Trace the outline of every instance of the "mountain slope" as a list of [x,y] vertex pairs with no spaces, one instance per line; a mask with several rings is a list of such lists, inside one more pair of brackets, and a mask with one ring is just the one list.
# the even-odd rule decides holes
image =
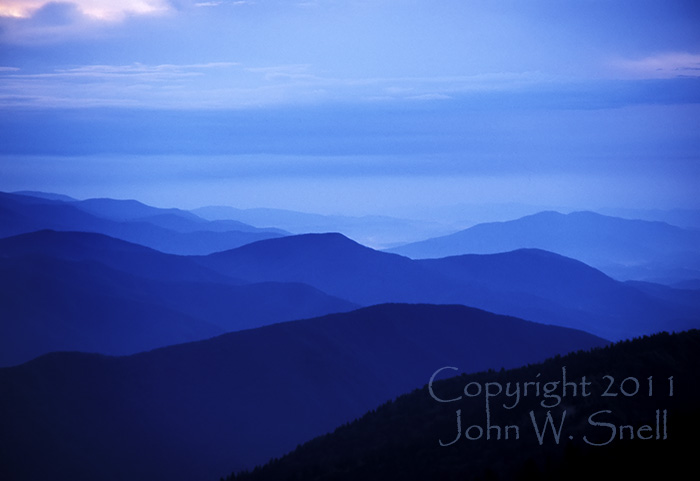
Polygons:
[[250,244],[237,249],[199,258],[202,265],[224,274],[254,281],[303,282],[329,294],[363,305],[392,302],[457,303],[540,322],[582,329],[608,339],[618,339],[665,330],[681,330],[697,326],[700,322],[700,299],[691,306],[677,304],[667,298],[657,298],[614,280],[580,262],[537,250],[523,250],[503,255],[454,257],[435,261],[411,259],[370,249],[354,242],[339,234],[313,234],[273,239]]
[[6,257],[17,257],[27,255],[43,255],[71,261],[95,261],[114,269],[148,278],[163,280],[200,281],[225,283],[234,285],[245,283],[242,280],[220,274],[202,266],[185,256],[167,254],[151,248],[107,236],[100,233],[42,230],[0,239],[0,254]]
[[384,401],[424,384],[435,369],[445,365],[459,365],[465,371],[515,366],[544,359],[555,354],[605,344],[600,339],[578,331],[540,325],[460,306],[381,305],[342,314],[278,324],[121,358],[73,353],[52,354],[18,367],[0,369],[0,450],[3,454],[0,477],[18,481],[59,475],[68,480],[215,479],[227,472],[260,463],[356,417]]
[[406,258],[373,250],[357,243],[340,234],[330,233],[326,234],[310,234],[281,238],[276,241],[252,243],[237,249],[213,254],[199,259],[202,264],[219,272],[257,282],[265,281],[302,282],[316,287],[325,292],[365,305],[387,302],[441,302],[441,288],[430,282],[430,273]]
[[[109,217],[131,217],[126,214],[119,214],[123,208],[122,204],[115,208],[113,202],[125,202],[129,206],[134,202],[139,212],[145,211],[152,212],[152,208],[133,201],[101,201],[97,203],[87,203],[92,207],[87,210],[79,208],[82,202],[66,202],[55,200],[14,194],[0,193],[0,237],[6,237],[39,230],[49,229],[67,231],[95,232],[153,248],[164,252],[176,254],[204,254],[229,249],[259,240],[282,236],[280,232],[261,230],[248,227],[243,231],[232,229],[223,231],[220,225],[211,230],[207,230],[207,222],[201,219],[201,228],[179,229],[172,229],[159,217],[155,222],[149,222],[149,218],[129,218],[129,220],[115,220]],[[105,216],[95,215],[101,206],[109,212]],[[192,225],[193,220],[180,216],[180,222],[187,222]],[[195,218],[194,214],[186,213],[185,215]]]
[[577,259],[602,270],[612,276],[625,280],[632,278],[640,280],[659,278],[671,281],[700,277],[700,231],[682,229],[665,223],[624,219],[600,215],[592,212],[576,212],[566,215],[555,212],[543,212],[512,221],[480,224],[454,234],[409,244],[389,250],[413,258],[437,258],[465,254],[486,254],[510,251],[522,248],[539,248]]
[[0,365],[10,365],[23,362],[45,353],[60,350],[81,350],[114,354],[133,353],[166,345],[211,337],[226,332],[223,328],[205,320],[196,318],[153,301],[142,294],[145,282],[127,274],[88,262],[71,262],[39,256],[28,256],[20,258],[0,258]]
[[16,364],[54,350],[79,350],[109,354],[128,354],[172,344],[208,338],[224,332],[255,327],[276,322],[351,310],[358,306],[343,300],[329,296],[309,286],[297,283],[246,283],[209,271],[186,257],[170,255],[98,234],[66,232],[41,231],[0,240],[0,365]]
[[541,319],[537,311],[556,317],[555,324],[570,326],[607,336],[612,339],[632,337],[624,333],[636,335],[655,332],[661,327],[659,320],[666,320],[665,329],[682,330],[698,326],[700,319],[700,297],[691,298],[678,289],[664,288],[663,293],[642,288],[634,283],[621,283],[579,261],[537,249],[523,249],[515,251],[488,255],[469,255],[415,261],[421,265],[458,282],[478,282],[502,293],[497,305],[485,304],[481,307],[491,311],[501,306],[499,312],[524,316],[526,307],[533,313],[526,318]]
[[[474,426],[487,430],[484,395],[441,404],[432,398],[428,386],[401,397],[370,412],[358,420],[301,446],[286,456],[250,473],[228,476],[227,481],[257,481],[291,479],[300,481],[400,479],[404,480],[451,479],[468,481],[489,479],[516,480],[663,479],[682,479],[695,470],[695,438],[700,425],[700,378],[696,369],[700,361],[700,331],[691,331],[674,335],[662,334],[587,352],[580,352],[511,371],[466,374],[436,382],[431,389],[441,397],[457,397],[469,385],[472,392],[490,382],[492,393],[509,383],[511,387],[538,380],[562,380],[564,366],[569,380],[576,383],[577,392],[570,385],[566,397],[560,387],[554,392],[563,402],[537,395],[504,398],[503,394],[491,398],[488,425],[501,427],[501,434],[494,428],[477,439],[479,432]],[[554,428],[561,432],[557,441],[553,429],[542,429],[547,412],[551,412]],[[632,377],[642,384],[641,392],[631,396],[620,395],[634,392]],[[457,408],[462,422],[461,437],[457,440]],[[585,397],[580,384],[584,376],[589,384]],[[510,429],[510,439],[505,439],[505,426],[517,426],[519,430]],[[540,443],[531,412],[543,437]],[[649,376],[652,376],[652,396],[648,392]],[[607,388],[615,396],[602,397]],[[673,396],[670,390],[672,375],[674,386]]]

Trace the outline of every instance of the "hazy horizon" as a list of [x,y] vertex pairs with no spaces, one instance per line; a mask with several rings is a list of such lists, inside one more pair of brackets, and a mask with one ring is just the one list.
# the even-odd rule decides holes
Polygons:
[[59,3],[10,0],[0,10],[0,191],[30,190],[55,192],[77,197],[133,198],[154,206],[191,208],[209,205],[280,208],[325,214],[427,216],[455,205],[523,204],[561,210],[700,208],[697,186],[700,179],[700,10],[693,1],[453,1],[260,1],[129,0],[115,5],[87,0]]

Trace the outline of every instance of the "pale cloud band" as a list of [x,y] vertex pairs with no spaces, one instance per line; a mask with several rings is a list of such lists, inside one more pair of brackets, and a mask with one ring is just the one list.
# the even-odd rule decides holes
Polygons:
[[[68,3],[73,5],[84,15],[96,19],[110,21],[120,20],[129,15],[157,14],[168,11],[171,5],[165,0],[121,0],[117,2],[110,0],[72,0]],[[20,18],[28,18],[44,7],[53,2],[45,0],[4,0],[0,6],[0,16]]]
[[[547,75],[540,72],[503,72],[476,75],[413,77],[347,77],[323,75],[312,65],[249,66],[241,62],[212,62],[185,64],[164,64],[86,65],[29,72],[11,65],[0,66],[0,107],[28,107],[35,108],[126,107],[182,109],[238,109],[298,105],[318,105],[350,102],[360,104],[372,103],[466,101],[473,110],[498,96],[498,105],[520,108],[543,106],[551,108],[586,108],[585,99],[596,99],[592,104],[599,108],[617,107],[624,105],[656,103],[663,99],[664,103],[698,103],[697,82],[700,78],[700,56],[669,56],[660,59],[616,64],[626,78],[614,77],[606,79],[579,81]],[[628,89],[631,93],[620,96],[620,89]]]
[[255,2],[243,0],[231,1],[226,2],[219,0],[217,1],[210,1],[198,2],[194,3],[194,7],[218,7],[224,5],[241,6],[254,4]]
[[[72,5],[84,15],[93,19],[111,21],[120,20],[129,15],[144,15],[164,13],[173,9],[179,2],[175,3],[169,0],[69,0],[60,3]],[[37,12],[48,5],[56,2],[52,0],[4,0],[0,5],[0,17],[30,18]],[[216,7],[224,5],[240,6],[253,4],[257,2],[246,0],[227,1],[219,0],[192,2],[193,7]]]
[[700,78],[700,54],[684,52],[668,52],[639,59],[618,59],[611,62],[612,68],[625,75],[633,78],[660,79],[665,79],[683,77],[689,77]]
[[313,104],[351,101],[356,102],[429,101],[444,100],[467,93],[509,91],[545,84],[552,80],[537,73],[501,73],[488,75],[417,77],[344,77],[321,76],[309,65],[289,65],[262,67],[253,67],[234,62],[211,62],[198,64],[171,64],[149,65],[138,63],[123,65],[87,65],[29,73],[11,66],[0,67],[0,107],[30,107],[47,108],[58,107],[127,106],[147,108],[178,108],[232,109],[297,104]]

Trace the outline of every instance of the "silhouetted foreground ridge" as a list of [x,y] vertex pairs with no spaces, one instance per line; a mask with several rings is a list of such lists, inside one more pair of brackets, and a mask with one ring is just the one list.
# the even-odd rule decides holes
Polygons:
[[[499,480],[682,479],[695,469],[695,449],[699,427],[700,384],[697,369],[700,364],[700,330],[671,335],[664,333],[550,359],[542,363],[506,371],[491,371],[455,377],[432,383],[432,393],[445,400],[461,397],[459,401],[441,403],[432,397],[428,385],[371,411],[360,419],[300,446],[293,452],[251,472],[233,474],[225,480]],[[504,389],[501,394],[490,397],[490,425],[510,426],[509,439],[505,439],[505,429],[480,430],[472,426],[486,427],[485,391],[496,393],[498,384]],[[566,371],[567,393],[562,397],[562,382],[546,398],[544,394],[546,381],[562,381],[562,368]],[[462,423],[461,436],[457,439],[457,409]],[[509,381],[511,395],[520,386],[520,397],[505,395]],[[533,390],[538,380],[542,389],[537,396]],[[548,410],[553,422],[545,427]],[[445,370],[438,377],[445,377],[455,371]],[[530,381],[528,395],[521,389]]]

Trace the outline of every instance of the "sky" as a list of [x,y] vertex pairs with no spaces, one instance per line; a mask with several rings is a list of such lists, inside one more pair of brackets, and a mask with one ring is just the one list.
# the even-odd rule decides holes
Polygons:
[[514,203],[563,209],[630,208],[700,208],[700,27],[700,4],[695,0],[322,0],[313,1],[77,0],[50,3],[43,0],[0,0],[0,191],[46,190],[78,197],[136,198],[153,205],[192,208],[205,205],[284,208],[321,213],[411,215],[452,205]]

